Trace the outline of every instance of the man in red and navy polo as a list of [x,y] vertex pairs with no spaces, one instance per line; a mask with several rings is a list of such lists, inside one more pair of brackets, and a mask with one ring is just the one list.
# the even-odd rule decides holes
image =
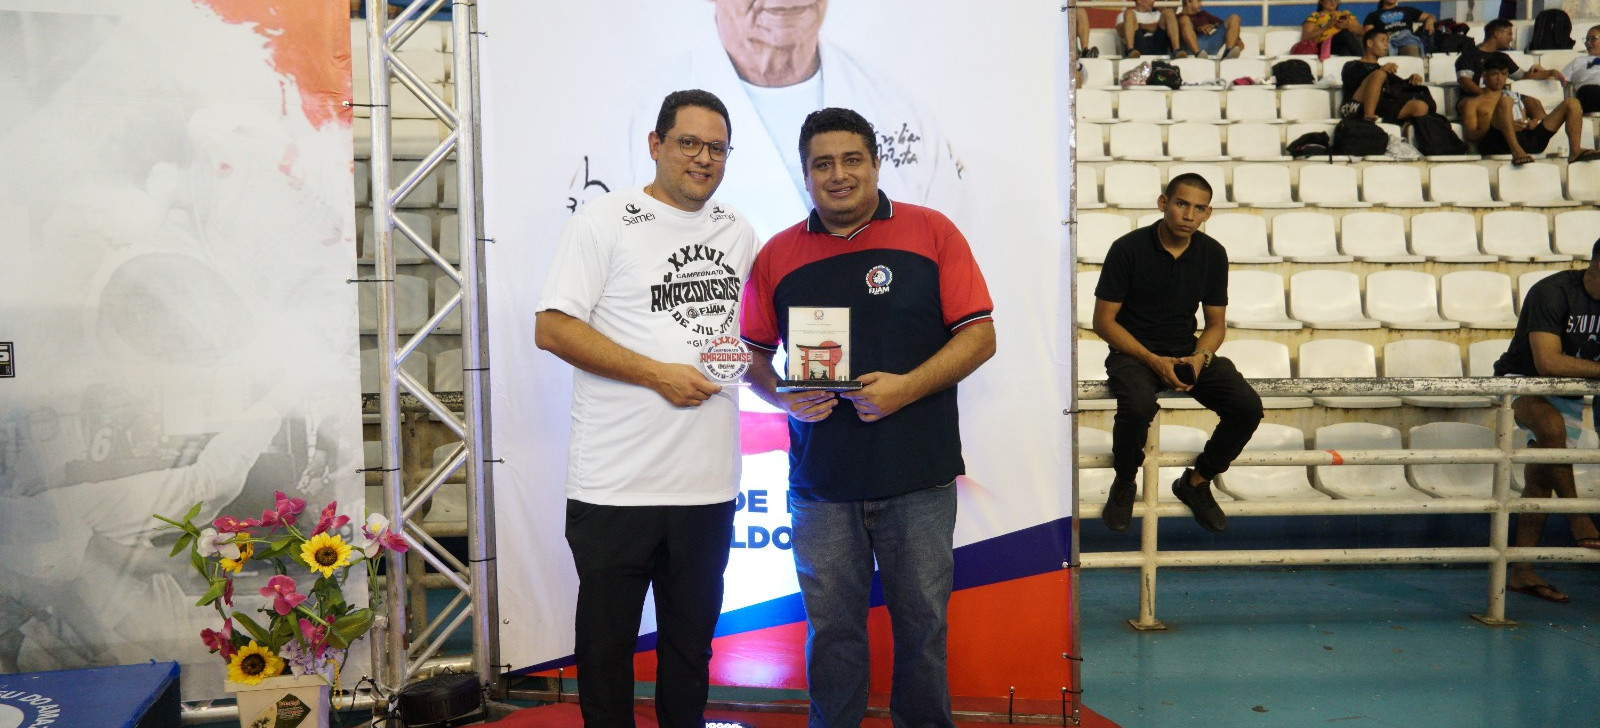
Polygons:
[[[758,254],[742,299],[742,338],[755,349],[756,360],[747,376],[756,394],[788,413],[791,445],[789,504],[793,520],[793,550],[808,622],[807,665],[811,727],[860,725],[867,705],[869,661],[866,621],[875,559],[892,623],[895,651],[890,711],[896,725],[953,726],[946,673],[946,611],[952,585],[957,476],[964,473],[959,434],[956,384],[993,355],[995,343],[989,292],[964,237],[946,217],[931,209],[892,201],[878,189],[879,156],[874,128],[855,111],[830,107],[810,114],[802,125],[799,148],[814,209],[808,219],[777,234]],[[849,371],[864,385],[856,391],[778,392],[772,356],[789,338],[790,307],[849,308]]]

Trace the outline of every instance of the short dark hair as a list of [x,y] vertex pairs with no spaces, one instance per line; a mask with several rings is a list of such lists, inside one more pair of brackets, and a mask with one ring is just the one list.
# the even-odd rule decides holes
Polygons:
[[1487,39],[1495,34],[1501,29],[1513,27],[1513,23],[1507,19],[1496,19],[1488,22],[1484,27],[1484,38]]
[[1591,260],[1593,261],[1600,260],[1600,238],[1597,238],[1596,241],[1592,247],[1591,254]]
[[814,136],[823,133],[839,131],[852,132],[862,137],[872,159],[876,162],[879,156],[876,132],[870,122],[854,110],[835,107],[829,107],[812,112],[804,120],[801,128],[799,140],[799,150],[802,167],[806,165],[809,159],[809,143]]
[[1484,60],[1483,67],[1483,73],[1486,74],[1491,71],[1499,70],[1510,73],[1514,63],[1509,57],[1501,53],[1495,53],[1490,55]]
[[1387,36],[1388,32],[1384,27],[1379,26],[1366,31],[1363,35],[1363,44],[1367,43],[1380,34]]
[[710,92],[698,89],[675,91],[670,93],[664,98],[656,121],[655,132],[658,138],[664,139],[675,123],[678,110],[684,107],[701,107],[719,114],[723,118],[731,140],[731,121],[726,107],[718,97]]
[[1171,198],[1178,188],[1183,185],[1188,185],[1200,188],[1210,196],[1214,196],[1213,188],[1203,176],[1197,173],[1189,172],[1175,176],[1168,182],[1163,191],[1163,196]]

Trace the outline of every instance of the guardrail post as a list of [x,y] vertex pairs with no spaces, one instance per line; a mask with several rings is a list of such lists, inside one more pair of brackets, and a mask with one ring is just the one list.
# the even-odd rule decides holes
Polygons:
[[1140,631],[1166,630],[1166,625],[1155,618],[1156,566],[1159,517],[1157,513],[1161,483],[1159,466],[1160,458],[1160,426],[1162,415],[1159,408],[1149,427],[1143,455],[1141,492],[1144,508],[1140,523],[1141,537],[1140,589],[1139,618],[1127,620],[1131,627]]
[[1513,465],[1511,458],[1514,447],[1515,421],[1512,406],[1515,395],[1506,394],[1499,397],[1496,421],[1496,440],[1501,459],[1495,465],[1493,496],[1498,506],[1491,516],[1490,546],[1498,556],[1489,564],[1488,583],[1488,605],[1485,613],[1471,615],[1483,624],[1494,626],[1517,626],[1517,621],[1505,618],[1505,594],[1510,520],[1509,505],[1511,494],[1510,485]]

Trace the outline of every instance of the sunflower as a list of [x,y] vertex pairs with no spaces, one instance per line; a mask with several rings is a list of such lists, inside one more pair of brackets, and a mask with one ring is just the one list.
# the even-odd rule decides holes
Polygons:
[[345,542],[341,536],[329,533],[322,533],[314,536],[302,546],[301,557],[312,571],[320,573],[324,578],[331,578],[334,570],[348,566],[350,554],[352,550],[351,546]]
[[[220,565],[224,570],[232,573],[236,573],[240,572],[244,563],[248,561],[253,554],[254,548],[253,543],[247,540],[240,539],[237,544],[239,549],[239,557],[235,559],[223,558],[219,559]],[[249,538],[246,534],[245,539]]]
[[240,649],[228,663],[228,680],[236,683],[253,685],[258,684],[265,678],[277,676],[284,670],[284,661],[267,648],[262,647],[252,640],[249,645]]

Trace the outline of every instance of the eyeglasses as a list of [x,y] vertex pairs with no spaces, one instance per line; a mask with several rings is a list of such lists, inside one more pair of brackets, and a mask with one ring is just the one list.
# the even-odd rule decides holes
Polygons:
[[687,157],[693,158],[698,156],[703,148],[709,150],[710,158],[714,161],[724,161],[733,150],[732,146],[719,142],[708,143],[696,137],[690,136],[676,136],[675,139],[682,154]]

